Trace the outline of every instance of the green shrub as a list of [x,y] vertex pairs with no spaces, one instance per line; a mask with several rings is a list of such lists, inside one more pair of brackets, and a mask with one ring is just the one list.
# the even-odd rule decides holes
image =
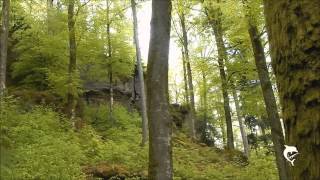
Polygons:
[[126,166],[130,171],[135,172],[139,172],[143,171],[147,169],[148,157],[147,149],[148,145],[145,145],[145,147],[140,147],[141,139],[141,118],[137,112],[130,112],[124,107],[118,104],[114,104],[112,120],[109,119],[109,110],[106,105],[94,106],[89,106],[85,107],[85,119],[91,124],[101,137],[105,141],[99,147],[99,159],[107,162],[111,164],[122,164]]
[[[7,146],[4,146],[1,142],[1,157],[7,157],[11,160],[5,161],[1,161],[1,179],[58,179],[81,179],[84,177],[81,171],[81,164],[84,160],[84,156],[79,145],[76,134],[71,129],[71,124],[64,118],[50,109],[50,108],[38,106],[33,108],[30,112],[19,111],[19,106],[15,103],[6,101],[7,102],[2,102],[1,115],[1,119],[0,119],[2,135],[8,140]],[[5,141],[2,137],[0,141]]]

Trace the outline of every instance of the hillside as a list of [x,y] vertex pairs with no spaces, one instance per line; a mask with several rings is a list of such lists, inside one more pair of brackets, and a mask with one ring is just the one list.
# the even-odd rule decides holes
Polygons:
[[[106,106],[85,106],[85,123],[80,130],[74,131],[70,123],[63,115],[56,112],[51,108],[44,106],[28,106],[11,98],[7,98],[1,109],[1,113],[5,119],[1,119],[1,179],[11,180],[20,179],[97,179],[101,178],[108,179],[146,179],[148,162],[148,146],[140,147],[140,117],[136,111],[130,112],[125,108],[118,104],[114,110],[114,122],[108,122],[105,118],[108,112]],[[249,163],[240,152],[223,150],[193,142],[178,128],[174,128],[173,145],[174,179],[213,180],[274,180],[277,176],[273,156],[265,156],[262,152],[252,153]]]

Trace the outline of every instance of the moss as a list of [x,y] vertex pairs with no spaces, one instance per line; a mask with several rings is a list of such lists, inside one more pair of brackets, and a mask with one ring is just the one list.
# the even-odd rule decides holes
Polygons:
[[320,179],[320,155],[319,157],[320,148],[318,139],[320,135],[320,32],[320,17],[319,13],[320,5],[318,0],[284,0],[276,3],[273,1],[265,1],[265,9],[270,42],[272,62],[275,72],[281,101],[283,109],[283,117],[287,133],[286,137],[287,143],[297,146],[301,156],[295,162],[295,167],[291,169],[291,179],[295,180],[302,179]]

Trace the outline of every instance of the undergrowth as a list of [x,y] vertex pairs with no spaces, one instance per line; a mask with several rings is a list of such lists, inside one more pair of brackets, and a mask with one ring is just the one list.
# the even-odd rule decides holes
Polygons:
[[[130,112],[121,105],[115,105],[112,119],[108,118],[109,111],[105,105],[97,105],[85,106],[84,117],[86,124],[79,132],[74,130],[70,121],[50,107],[40,106],[34,106],[27,110],[12,98],[7,98],[1,105],[0,133],[1,163],[0,179],[12,180],[21,179],[87,179],[83,168],[103,163],[111,167],[119,167],[128,174],[139,174],[147,177],[148,157],[148,145],[140,147],[141,133],[141,120],[138,112]],[[182,133],[176,130],[173,138],[174,180],[277,180],[277,173],[273,156],[267,156],[262,152],[252,153],[248,164],[239,151],[231,152],[195,143]]]

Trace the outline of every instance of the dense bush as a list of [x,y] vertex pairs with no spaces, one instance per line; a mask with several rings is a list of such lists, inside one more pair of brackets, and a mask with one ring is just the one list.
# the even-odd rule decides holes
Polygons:
[[85,109],[85,118],[94,128],[103,139],[104,143],[101,147],[101,152],[103,152],[103,155],[101,155],[101,159],[111,164],[122,164],[126,166],[130,170],[135,172],[142,171],[147,169],[148,155],[147,150],[148,144],[144,147],[140,147],[141,139],[141,118],[137,112],[130,112],[124,107],[120,105],[115,105],[113,111],[112,120],[109,119],[109,111],[106,105],[101,105],[99,106],[87,106]]
[[85,159],[78,142],[76,135],[71,129],[71,124],[63,117],[53,111],[50,108],[37,106],[33,108],[30,112],[25,112],[20,110],[19,106],[10,99],[9,99],[1,103],[1,117],[0,121],[1,125],[1,157],[7,157],[3,160],[1,160],[1,179],[59,179],[80,179],[84,177],[81,171],[81,162]]

